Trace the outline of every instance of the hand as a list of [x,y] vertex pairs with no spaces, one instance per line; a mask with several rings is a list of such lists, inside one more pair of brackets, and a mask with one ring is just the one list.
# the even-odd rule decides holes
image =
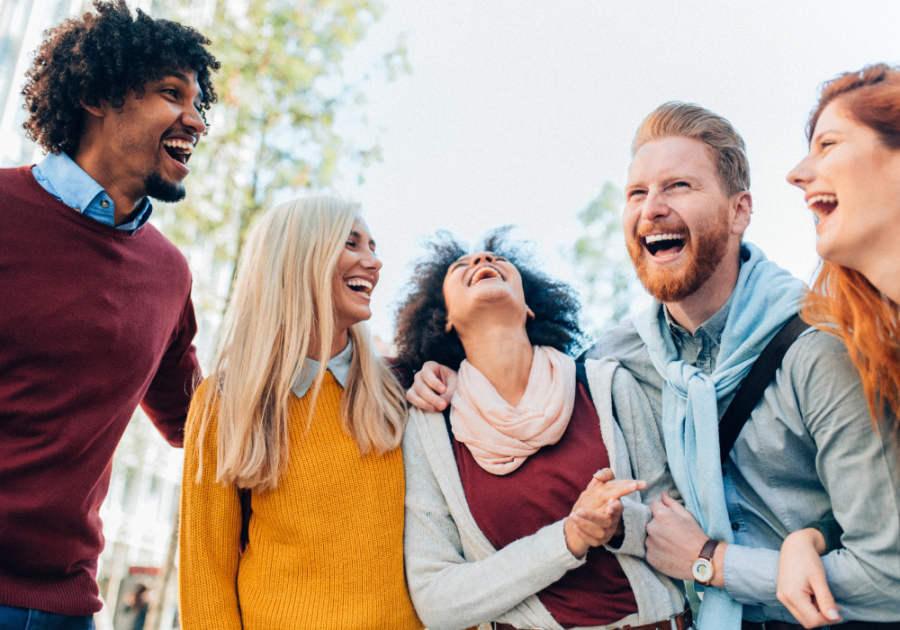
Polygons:
[[430,412],[441,411],[449,404],[457,388],[457,372],[447,367],[432,361],[427,361],[423,366],[421,370],[415,374],[413,386],[407,391],[406,396],[409,403],[422,410]]
[[791,533],[782,544],[779,562],[777,588],[777,598],[806,629],[839,623],[843,620],[828,586],[825,571],[820,556],[825,550],[825,541],[822,533],[812,527]]
[[627,494],[646,488],[646,482],[626,479],[616,480],[611,470],[607,468],[595,474],[585,491],[581,494],[564,526],[567,545],[571,553],[577,557],[582,557],[590,547],[598,546],[607,542],[615,535],[620,535],[625,532],[621,520],[624,507],[620,499]]
[[[650,508],[654,518],[647,524],[646,559],[649,564],[661,572],[673,578],[692,582],[691,566],[709,538],[699,525],[693,515],[667,493],[663,491],[661,500],[651,501]],[[723,572],[722,568],[726,543],[719,543],[713,558],[715,569],[712,585],[720,588],[724,588]]]

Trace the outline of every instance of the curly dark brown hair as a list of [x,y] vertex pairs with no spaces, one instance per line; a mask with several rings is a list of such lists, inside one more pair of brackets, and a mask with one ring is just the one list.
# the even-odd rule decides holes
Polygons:
[[[465,356],[465,351],[455,331],[445,332],[447,312],[443,294],[443,282],[451,263],[470,252],[447,232],[441,231],[427,244],[431,252],[416,263],[409,291],[402,300],[397,313],[395,342],[397,350],[397,364],[414,373],[429,359],[457,370]],[[528,319],[525,330],[532,345],[549,346],[574,356],[586,340],[578,322],[580,304],[572,289],[564,283],[551,278],[535,268],[534,257],[522,242],[512,243],[507,237],[512,226],[506,226],[489,232],[478,251],[489,251],[505,257],[517,268],[521,276],[525,300],[535,315],[534,319]]]
[[78,145],[83,125],[83,110],[80,102],[97,107],[103,99],[118,108],[123,106],[125,92],[132,90],[141,95],[145,83],[163,78],[166,71],[189,67],[196,72],[202,93],[200,113],[206,123],[205,111],[218,100],[211,79],[211,70],[219,70],[220,64],[206,48],[211,42],[195,29],[172,21],[151,18],[138,9],[136,19],[132,16],[124,0],[105,2],[95,0],[96,13],[86,13],[79,19],[70,19],[44,33],[45,39],[38,50],[22,93],[30,116],[24,124],[27,136],[51,153],[74,152]]

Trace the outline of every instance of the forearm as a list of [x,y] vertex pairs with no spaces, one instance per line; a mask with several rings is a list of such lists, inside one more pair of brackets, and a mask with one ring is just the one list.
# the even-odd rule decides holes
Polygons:
[[[651,517],[650,507],[631,500],[626,497],[622,499],[624,508],[622,516],[623,536],[620,541],[615,538],[605,545],[606,549],[615,554],[624,554],[642,558],[646,556],[645,542],[646,538],[646,527]],[[618,542],[617,547],[612,544]]]
[[410,594],[420,618],[432,630],[460,628],[497,619],[533,595],[560,579],[567,571],[583,564],[584,560],[575,558],[566,547],[562,521],[550,525],[480,560],[470,562],[463,559],[461,545],[449,539],[434,540],[434,532],[447,531],[422,518],[419,525],[408,517],[405,553]]

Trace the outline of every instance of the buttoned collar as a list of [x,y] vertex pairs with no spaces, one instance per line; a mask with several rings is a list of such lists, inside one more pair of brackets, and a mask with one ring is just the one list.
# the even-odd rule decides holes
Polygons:
[[[342,387],[346,388],[353,354],[353,345],[349,338],[346,348],[330,359],[326,369],[330,371]],[[304,361],[304,366],[292,389],[293,393],[299,398],[303,398],[306,394],[314,381],[320,367],[320,362],[308,358]]]
[[115,226],[114,203],[101,185],[97,182],[63,151],[58,155],[50,153],[38,164],[33,167],[32,171],[35,177],[46,190],[76,211],[102,223],[121,230],[135,231],[146,223],[152,212],[152,204],[147,196],[139,200],[133,220],[119,226]]
[[733,297],[733,293],[723,306],[712,316],[702,324],[694,331],[693,335],[678,323],[671,315],[668,308],[664,305],[663,310],[667,324],[677,342],[682,342],[689,339],[697,339],[705,336],[712,344],[716,346],[720,345],[721,339],[729,313]]

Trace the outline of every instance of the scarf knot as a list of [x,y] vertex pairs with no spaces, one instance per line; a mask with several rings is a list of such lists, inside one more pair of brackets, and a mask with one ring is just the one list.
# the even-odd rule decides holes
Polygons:
[[[741,268],[731,299],[731,305],[720,344],[716,369],[709,375],[679,359],[679,353],[659,302],[634,318],[634,324],[640,337],[647,347],[654,366],[664,379],[662,413],[665,448],[671,472],[689,510],[709,537],[730,543],[734,540],[725,499],[719,449],[718,402],[735,391],[769,341],[797,311],[806,285],[767,259],[757,247],[747,243],[741,247]],[[707,588],[701,605],[697,626],[702,629],[740,630],[743,606],[731,598],[724,589]]]
[[488,472],[497,475],[506,475],[518,469],[528,457],[546,445],[555,444],[565,432],[573,410],[576,386],[575,363],[573,359],[551,347],[535,346],[533,360],[526,389],[518,405],[512,406],[501,397],[495,388],[479,370],[464,360],[459,369],[457,389],[451,401],[450,421],[454,436],[468,448],[478,465]]

